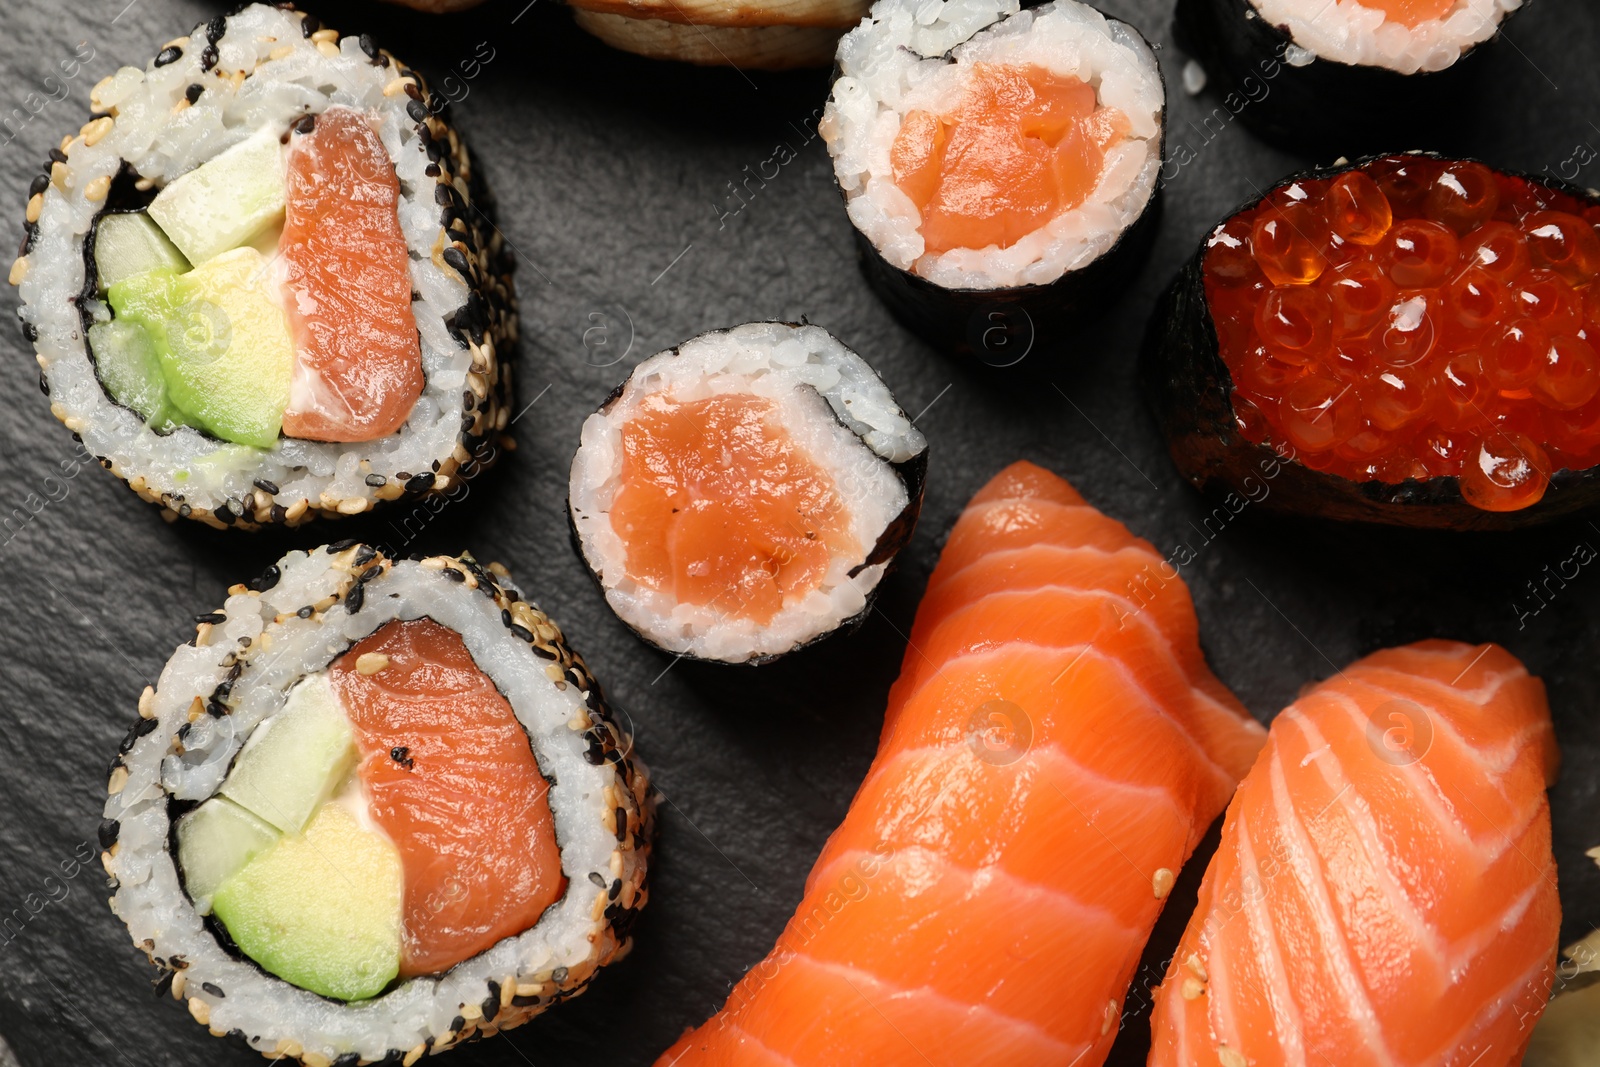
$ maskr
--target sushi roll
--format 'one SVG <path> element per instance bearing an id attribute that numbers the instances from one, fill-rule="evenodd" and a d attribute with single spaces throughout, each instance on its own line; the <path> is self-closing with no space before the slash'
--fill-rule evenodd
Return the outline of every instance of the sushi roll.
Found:
<path id="1" fill-rule="evenodd" d="M 829 149 L 868 280 L 895 314 L 932 344 L 998 365 L 1013 364 L 1035 349 L 1055 355 L 1070 347 L 1069 330 L 1116 296 L 1149 251 L 1157 222 L 1166 89 L 1153 51 L 1137 30 L 1074 0 L 1058 0 L 1021 10 L 1017 0 L 881 0 L 839 46 L 836 79 L 819 128 Z"/>
<path id="2" fill-rule="evenodd" d="M 1474 161 L 1412 154 L 1371 158 L 1290 178 L 1215 227 L 1169 289 L 1151 322 L 1144 353 L 1144 379 L 1177 468 L 1197 487 L 1259 501 L 1264 507 L 1347 520 L 1432 528 L 1503 529 L 1536 523 L 1600 504 L 1600 356 L 1595 345 L 1600 323 L 1600 198 L 1557 182 L 1500 172 Z"/>
<path id="3" fill-rule="evenodd" d="M 580 446 L 572 463 L 568 504 L 575 545 L 614 612 L 647 643 L 680 656 L 733 663 L 765 663 L 864 617 L 881 579 L 914 530 L 923 495 L 928 446 L 871 367 L 832 335 L 816 326 L 761 321 L 703 335 L 642 361 L 582 428 Z"/>
<path id="4" fill-rule="evenodd" d="M 543 612 L 520 598 L 502 567 L 480 568 L 469 555 L 396 561 L 365 545 L 347 542 L 286 555 L 251 587 L 237 584 L 139 699 L 139 716 L 113 761 L 100 838 L 115 912 L 161 974 L 158 983 L 216 1035 L 233 1035 L 269 1058 L 328 1064 L 400 1063 L 523 1023 L 556 1002 L 580 994 L 601 966 L 627 952 L 631 926 L 644 903 L 654 807 L 647 779 L 587 669 Z"/>
<path id="5" fill-rule="evenodd" d="M 1456 120 L 1463 113 L 1462 94 L 1469 91 L 1480 47 L 1492 40 L 1524 0 L 1179 0 L 1174 17 L 1179 44 L 1199 60 L 1226 110 L 1206 117 L 1207 137 L 1214 120 L 1224 125 L 1237 116 L 1259 135 L 1278 144 L 1303 150 L 1348 152 L 1388 150 L 1414 137 L 1418 122 L 1431 128 Z"/>
<path id="6" fill-rule="evenodd" d="M 644 56 L 705 66 L 730 66 L 742 69 L 781 70 L 826 66 L 831 63 L 840 35 L 866 13 L 869 0 L 621 0 L 569 0 L 577 25 L 614 48 Z"/>
<path id="7" fill-rule="evenodd" d="M 254 4 L 210 20 L 165 46 L 145 68 L 124 67 L 92 89 L 93 119 L 63 141 L 30 187 L 23 246 L 9 277 L 19 290 L 24 335 L 36 352 L 51 410 L 105 467 L 170 515 L 241 529 L 356 513 L 402 496 L 444 491 L 495 461 L 510 407 L 511 373 L 503 361 L 516 334 L 508 256 L 496 230 L 476 204 L 483 195 L 468 155 L 419 75 L 363 36 L 343 36 L 293 8 Z"/>

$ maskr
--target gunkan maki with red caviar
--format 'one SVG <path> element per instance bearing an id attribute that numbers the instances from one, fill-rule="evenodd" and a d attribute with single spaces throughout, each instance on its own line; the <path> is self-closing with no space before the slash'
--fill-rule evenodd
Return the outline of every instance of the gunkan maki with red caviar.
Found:
<path id="1" fill-rule="evenodd" d="M 1250 478 L 1274 472 L 1269 506 L 1337 518 L 1424 527 L 1510 528 L 1570 513 L 1600 500 L 1594 469 L 1600 462 L 1600 198 L 1563 184 L 1494 170 L 1482 163 L 1418 153 L 1371 158 L 1289 179 L 1216 226 L 1168 292 L 1147 337 L 1144 375 L 1179 471 L 1200 488 L 1246 489 Z"/>

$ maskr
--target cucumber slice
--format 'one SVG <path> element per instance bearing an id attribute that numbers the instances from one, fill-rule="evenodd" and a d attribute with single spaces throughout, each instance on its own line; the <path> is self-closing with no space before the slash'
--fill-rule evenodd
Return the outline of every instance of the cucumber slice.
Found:
<path id="1" fill-rule="evenodd" d="M 154 345 L 145 329 L 128 319 L 115 319 L 90 326 L 88 336 L 98 376 L 108 395 L 118 403 L 135 411 L 153 430 L 166 433 L 175 426 L 174 412 L 167 400 L 166 386 Z"/>
<path id="2" fill-rule="evenodd" d="M 340 785 L 358 757 L 353 731 L 326 675 L 307 678 L 290 691 L 284 710 L 256 729 L 240 753 L 219 792 L 286 833 L 299 833 L 313 814 Z"/>
<path id="3" fill-rule="evenodd" d="M 95 226 L 93 246 L 99 289 L 102 296 L 113 285 L 148 271 L 160 269 L 180 274 L 190 269 L 190 263 L 154 221 L 145 212 L 103 215 Z"/>
<path id="4" fill-rule="evenodd" d="M 167 184 L 148 208 L 149 215 L 196 267 L 220 253 L 242 246 L 284 218 L 286 183 L 285 149 L 274 131 L 263 130 Z"/>
<path id="5" fill-rule="evenodd" d="M 243 868 L 255 857 L 275 844 L 281 835 L 276 829 L 238 805 L 222 797 L 213 797 L 182 818 L 177 825 L 178 855 L 184 874 L 185 887 L 201 915 L 210 913 L 213 895 L 219 887 Z"/>

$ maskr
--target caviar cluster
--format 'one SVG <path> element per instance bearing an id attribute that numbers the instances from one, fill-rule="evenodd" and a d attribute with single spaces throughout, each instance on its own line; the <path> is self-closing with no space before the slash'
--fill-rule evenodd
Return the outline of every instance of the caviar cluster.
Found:
<path id="1" fill-rule="evenodd" d="M 1600 463 L 1600 284 L 1600 207 L 1530 180 L 1497 174 L 1480 164 L 1402 155 L 1384 158 L 1329 178 L 1289 184 L 1216 229 L 1208 240 L 1203 265 L 1205 288 L 1224 361 L 1234 382 L 1233 409 L 1242 435 L 1254 442 L 1289 445 L 1307 467 L 1356 480 L 1388 482 L 1456 475 L 1466 501 L 1484 510 L 1511 511 L 1540 500 L 1552 471 Z"/>

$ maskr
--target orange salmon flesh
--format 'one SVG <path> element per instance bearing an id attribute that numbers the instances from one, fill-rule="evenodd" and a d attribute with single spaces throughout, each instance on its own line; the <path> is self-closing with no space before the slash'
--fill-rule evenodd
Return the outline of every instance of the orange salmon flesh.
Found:
<path id="1" fill-rule="evenodd" d="M 959 248 L 1009 247 L 1063 213 L 1082 204 L 1099 184 L 1107 148 L 1129 136 L 1130 124 L 1120 110 L 1098 107 L 1095 90 L 1077 77 L 1056 75 L 1038 66 L 1014 67 L 974 62 L 967 91 L 954 111 L 944 115 L 914 110 L 906 116 L 890 151 L 893 179 L 918 207 L 926 252 L 936 254 Z"/>
<path id="2" fill-rule="evenodd" d="M 537 766 L 528 736 L 503 695 L 477 666 L 458 633 L 426 618 L 391 622 L 357 644 L 331 666 L 329 675 L 354 727 L 362 755 L 360 773 L 373 817 L 401 852 L 404 880 L 401 977 L 439 973 L 532 926 L 566 889 L 548 796 L 549 785 Z M 357 659 L 370 652 L 389 657 L 386 666 L 369 676 L 356 670 Z"/>
<path id="3" fill-rule="evenodd" d="M 657 1067 L 963 1067 L 983 1063 L 1097 1067 L 1115 1041 L 1123 999 L 1173 879 L 1256 757 L 1266 733 L 1205 667 L 1187 588 L 1170 568 L 1135 599 L 1127 583 L 1129 575 L 1159 576 L 1164 563 L 1153 547 L 1087 504 L 1065 481 L 1030 463 L 1008 467 L 977 494 L 954 527 L 919 609 L 899 679 L 891 691 L 879 752 L 849 810 L 811 871 L 801 905 L 772 952 L 737 984 L 722 1012 L 667 1051 Z"/>
<path id="4" fill-rule="evenodd" d="M 288 437 L 341 442 L 369 441 L 396 432 L 409 416 L 424 386 L 420 345 L 411 303 L 410 258 L 398 218 L 399 184 L 386 149 L 361 111 L 335 106 L 316 117 L 312 133 L 290 135 L 285 224 L 279 246 L 285 277 L 285 306 L 295 341 L 296 361 L 282 430 Z"/>
<path id="5" fill-rule="evenodd" d="M 834 555 L 853 554 L 860 550 L 849 530 L 850 515 L 831 475 L 805 455 L 778 420 L 771 400 L 747 395 L 722 395 L 681 403 L 658 393 L 643 400 L 640 412 L 623 427 L 621 483 L 612 503 L 610 522 L 626 549 L 626 570 L 631 578 L 688 604 L 709 606 L 721 614 L 765 624 L 791 599 L 818 588 Z"/>

